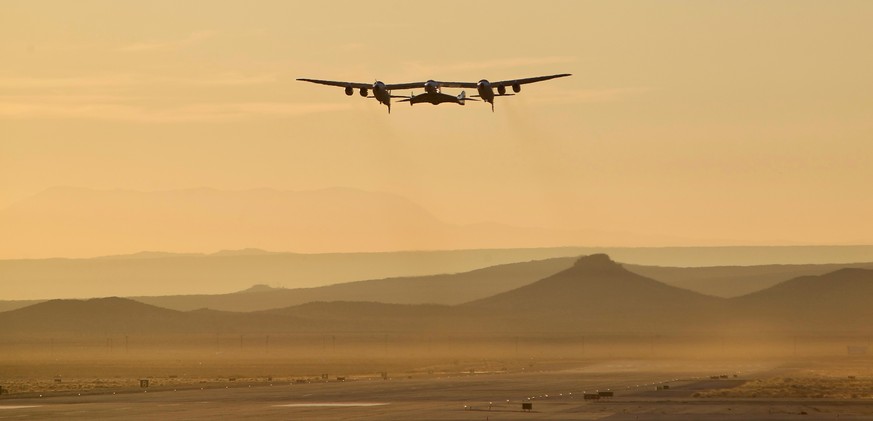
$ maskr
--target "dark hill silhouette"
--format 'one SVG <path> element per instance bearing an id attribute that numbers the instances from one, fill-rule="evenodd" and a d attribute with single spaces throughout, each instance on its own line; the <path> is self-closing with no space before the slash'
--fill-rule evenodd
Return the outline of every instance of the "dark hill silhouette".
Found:
<path id="1" fill-rule="evenodd" d="M 527 285 L 489 297 L 454 306 L 394 304 L 343 301 L 317 302 L 264 311 L 238 313 L 203 309 L 185 312 L 165 309 L 123 298 L 109 298 L 86 300 L 54 300 L 3 313 L 0 336 L 45 334 L 57 332 L 71 334 L 202 333 L 288 333 L 333 331 L 433 333 L 448 332 L 577 332 L 710 334 L 715 329 L 738 327 L 745 333 L 780 332 L 804 333 L 869 332 L 873 320 L 873 270 L 843 269 L 823 275 L 796 278 L 760 292 L 732 299 L 707 296 L 667 285 L 630 272 L 604 254 L 581 257 L 569 268 Z M 246 291 L 240 295 L 260 294 Z"/>
<path id="2" fill-rule="evenodd" d="M 437 304 L 452 305 L 490 296 L 528 284 L 572 266 L 573 258 L 555 258 L 550 259 L 494 266 L 462 273 L 412 277 L 400 277 L 351 282 L 311 288 L 284 289 L 258 285 L 237 293 L 217 295 L 196 295 L 141 297 L 133 297 L 133 299 L 158 306 L 184 311 L 199 308 L 207 308 L 231 311 L 253 311 L 285 307 L 317 301 L 367 301 L 397 304 Z"/>
<path id="3" fill-rule="evenodd" d="M 182 312 L 158 307 L 123 298 L 111 297 L 85 300 L 52 300 L 3 313 L 3 334 L 29 334 L 52 333 L 72 335 L 79 334 L 146 334 L 236 332 L 304 331 L 322 328 L 332 328 L 336 326 L 309 320 L 302 320 L 291 315 L 281 316 L 262 313 L 231 313 L 204 309 L 188 312 Z"/>
<path id="4" fill-rule="evenodd" d="M 843 268 L 856 268 L 873 269 L 873 263 L 847 263 L 825 264 L 733 266 L 680 267 L 624 265 L 630 271 L 674 286 L 691 290 L 705 294 L 727 298 L 741 296 L 773 286 L 796 277 L 825 274 Z"/>
<path id="5" fill-rule="evenodd" d="M 798 277 L 761 291 L 732 299 L 732 306 L 741 314 L 752 315 L 769 324 L 771 328 L 780 330 L 821 331 L 835 332 L 846 331 L 869 330 L 873 321 L 873 270 L 854 268 L 846 268 L 822 275 Z"/>
<path id="6" fill-rule="evenodd" d="M 4 330 L 21 332 L 38 331 L 73 332 L 89 331 L 95 333 L 143 332 L 153 330 L 157 326 L 172 327 L 182 327 L 185 313 L 162 308 L 118 297 L 110 297 L 85 300 L 52 300 L 4 313 Z"/>
<path id="7" fill-rule="evenodd" d="M 230 311 L 254 311 L 278 308 L 314 301 L 368 301 L 403 304 L 423 304 L 427 303 L 452 305 L 487 297 L 531 283 L 573 266 L 574 256 L 500 265 L 497 258 L 495 266 L 469 271 L 428 276 L 402 276 L 341 283 L 311 288 L 278 288 L 260 284 L 235 293 L 155 296 L 128 296 L 135 300 L 161 307 L 184 311 L 202 308 Z M 57 260 L 56 275 L 39 270 L 39 265 L 4 266 L 0 260 L 0 272 L 15 278 L 15 274 L 26 272 L 32 278 L 49 279 L 53 276 L 64 276 L 63 283 L 85 288 L 88 283 L 117 283 L 117 278 L 148 284 L 164 275 L 179 282 L 200 278 L 204 282 L 231 277 L 267 280 L 270 272 L 276 281 L 292 275 L 308 278 L 358 270 L 361 276 L 375 273 L 376 267 L 403 268 L 423 259 L 411 254 L 408 261 L 399 253 L 393 262 L 387 255 L 308 256 L 283 254 L 253 250 L 226 252 L 223 257 L 205 256 L 178 256 L 174 259 L 160 252 L 150 259 L 140 254 L 125 266 L 121 256 L 102 258 L 120 262 L 105 262 L 95 267 L 90 260 Z M 627 270 L 669 285 L 710 295 L 728 298 L 748 294 L 800 276 L 825 274 L 844 267 L 873 268 L 873 263 L 848 263 L 844 264 L 687 267 L 646 266 L 623 264 Z M 0 312 L 32 305 L 46 300 L 20 300 L 16 301 L 0 301 Z M 456 269 L 451 260 L 439 258 L 431 264 L 422 264 L 435 272 L 440 261 L 448 272 Z M 342 262 L 350 260 L 355 263 L 344 269 Z M 544 257 L 559 250 L 543 251 Z M 489 259 L 479 258 L 483 265 Z M 20 282 L 39 282 L 35 279 Z"/>
<path id="8" fill-rule="evenodd" d="M 723 307 L 724 300 L 673 287 L 628 271 L 603 253 L 579 258 L 571 268 L 529 285 L 491 297 L 467 303 L 466 307 L 478 308 L 509 317 L 521 325 L 549 326 L 556 329 L 593 330 L 606 329 L 610 330 L 693 328 Z"/>

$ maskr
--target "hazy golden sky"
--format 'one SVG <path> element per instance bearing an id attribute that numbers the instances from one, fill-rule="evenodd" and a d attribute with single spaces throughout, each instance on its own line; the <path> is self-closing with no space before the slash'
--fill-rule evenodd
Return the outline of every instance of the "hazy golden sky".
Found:
<path id="1" fill-rule="evenodd" d="M 460 224 L 486 221 L 565 229 L 595 229 L 758 244 L 873 243 L 873 2 L 860 1 L 458 2 L 28 1 L 0 1 L 0 210 L 55 185 L 149 191 L 190 188 L 307 190 L 338 186 L 393 193 L 414 200 L 445 222 Z M 373 100 L 345 96 L 341 89 L 296 82 L 297 77 L 391 83 L 424 80 L 496 80 L 566 72 L 575 76 L 526 86 L 519 96 L 497 99 L 495 114 L 482 103 L 408 106 L 396 103 L 391 115 Z"/>

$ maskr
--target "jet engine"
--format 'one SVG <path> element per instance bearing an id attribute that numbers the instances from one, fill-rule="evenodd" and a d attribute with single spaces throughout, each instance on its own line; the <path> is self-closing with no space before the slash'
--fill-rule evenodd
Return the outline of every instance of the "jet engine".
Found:
<path id="1" fill-rule="evenodd" d="M 519 84 L 513 84 L 512 86 L 513 92 L 518 93 L 521 91 L 521 85 Z"/>
<path id="2" fill-rule="evenodd" d="M 484 79 L 481 79 L 477 84 L 477 90 L 479 94 L 480 97 L 486 97 L 487 95 L 492 93 L 492 87 L 489 81 Z"/>
<path id="3" fill-rule="evenodd" d="M 501 85 L 497 88 L 499 96 L 500 95 L 505 95 L 506 93 L 506 87 L 502 85 Z"/>
<path id="4" fill-rule="evenodd" d="M 439 85 L 436 81 L 432 80 L 428 80 L 424 85 L 424 88 L 427 93 L 433 94 L 438 92 L 439 90 Z"/>
<path id="5" fill-rule="evenodd" d="M 366 88 L 361 88 L 359 92 L 362 97 L 367 97 L 368 95 L 368 89 Z"/>
<path id="6" fill-rule="evenodd" d="M 353 95 L 354 91 L 353 87 L 349 86 L 345 88 L 345 93 L 348 97 L 349 96 Z"/>
<path id="7" fill-rule="evenodd" d="M 372 89 L 374 94 L 374 96 L 380 97 L 388 94 L 388 92 L 384 83 L 380 81 L 376 81 L 373 85 Z"/>

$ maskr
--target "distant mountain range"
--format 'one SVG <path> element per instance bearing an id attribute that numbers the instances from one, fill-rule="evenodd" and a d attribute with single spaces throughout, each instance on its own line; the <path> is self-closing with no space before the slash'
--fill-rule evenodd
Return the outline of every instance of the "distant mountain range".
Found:
<path id="1" fill-rule="evenodd" d="M 543 260 L 505 264 L 460 273 L 410 277 L 398 277 L 341 283 L 318 287 L 290 289 L 269 287 L 263 284 L 237 293 L 214 295 L 190 295 L 129 297 L 138 301 L 176 310 L 189 310 L 204 308 L 231 311 L 249 311 L 264 310 L 319 301 L 362 301 L 395 304 L 433 304 L 454 305 L 481 298 L 531 283 L 571 266 L 574 258 L 555 258 Z"/>
<path id="2" fill-rule="evenodd" d="M 100 291 L 124 291 L 136 287 L 140 291 L 154 291 L 152 295 L 130 295 L 126 297 L 157 306 L 184 311 L 205 308 L 228 311 L 247 311 L 266 310 L 317 301 L 366 301 L 400 304 L 436 304 L 453 305 L 487 297 L 535 282 L 573 266 L 574 257 L 558 257 L 489 266 L 486 264 L 519 259 L 571 253 L 576 249 L 539 249 L 535 250 L 510 250 L 334 255 L 297 255 L 250 250 L 219 252 L 212 255 L 167 255 L 163 253 L 149 253 L 82 260 L 42 260 L 0 261 L 0 272 L 8 282 L 7 294 L 27 288 L 64 295 L 65 290 L 81 295 L 99 295 Z M 873 268 L 873 263 L 845 264 L 684 267 L 647 266 L 624 264 L 629 271 L 674 286 L 718 297 L 734 297 L 758 291 L 796 277 L 822 274 L 844 268 Z M 276 279 L 293 282 L 301 279 L 309 281 L 337 281 L 329 285 L 304 288 L 285 288 L 260 284 L 242 291 L 223 294 L 158 295 L 167 283 L 179 283 L 190 289 L 226 289 L 234 282 L 268 282 Z M 0 312 L 23 307 L 45 300 L 0 300 Z M 395 276 L 399 273 L 437 272 L 443 268 L 452 273 L 414 276 Z M 370 280 L 357 281 L 357 276 L 372 276 Z"/>
<path id="3" fill-rule="evenodd" d="M 573 256 L 607 253 L 636 273 L 673 285 L 712 295 L 727 297 L 749 293 L 797 276 L 821 274 L 845 267 L 873 268 L 873 260 L 873 246 L 800 246 L 794 247 L 712 247 L 634 248 L 574 247 L 523 249 L 492 249 L 366 253 L 301 254 L 273 252 L 256 249 L 226 250 L 211 254 L 149 252 L 84 259 L 32 259 L 0 260 L 0 278 L 4 283 L 0 304 L 0 311 L 17 306 L 8 300 L 36 300 L 52 298 L 85 298 L 107 296 L 134 297 L 203 294 L 226 294 L 260 284 L 297 290 L 285 295 L 289 302 L 273 301 L 283 306 L 319 298 L 322 290 L 328 299 L 355 298 L 356 292 L 339 293 L 339 289 L 353 289 L 351 285 L 314 291 L 304 289 L 341 283 L 388 278 L 406 278 L 397 282 L 386 282 L 409 293 L 408 298 L 388 290 L 366 298 L 384 302 L 457 304 L 466 293 L 472 300 L 522 285 L 508 279 L 502 289 L 475 290 L 485 279 L 474 282 L 458 281 L 463 289 L 446 289 L 444 294 L 415 292 L 404 286 L 409 278 L 428 275 L 457 274 L 498 265 L 561 258 L 569 259 L 551 273 L 536 272 L 540 278 L 526 277 L 529 283 L 570 266 Z M 232 310 L 266 309 L 271 307 L 238 307 L 218 305 L 221 299 L 205 298 L 201 304 L 175 304 L 171 307 L 185 310 L 202 307 Z M 520 275 L 525 269 L 520 266 L 512 270 Z M 426 294 L 432 301 L 417 301 Z M 299 293 L 302 299 L 293 299 Z"/>
<path id="4" fill-rule="evenodd" d="M 284 191 L 267 189 L 228 191 L 206 188 L 151 192 L 55 187 L 0 210 L 0 230 L 5 236 L 0 245 L 0 258 L 45 257 L 88 257 L 144 250 L 168 250 L 195 251 L 238 248 L 249 246 L 306 253 L 369 252 L 407 250 L 436 250 L 572 246 L 581 244 L 616 245 L 665 245 L 686 244 L 690 241 L 615 232 L 558 230 L 487 223 L 460 225 L 444 223 L 418 204 L 398 195 L 341 188 L 306 191 Z"/>
<path id="5" fill-rule="evenodd" d="M 578 259 L 572 267 L 531 284 L 486 298 L 467 303 L 464 307 L 484 309 L 493 314 L 503 314 L 513 319 L 515 326 L 540 329 L 543 325 L 558 330 L 573 330 L 583 326 L 590 331 L 618 329 L 623 330 L 653 329 L 665 325 L 678 327 L 687 326 L 689 315 L 694 315 L 694 323 L 704 323 L 703 316 L 724 307 L 724 300 L 668 285 L 629 271 L 602 253 Z"/>
<path id="6" fill-rule="evenodd" d="M 569 267 L 535 282 L 488 297 L 457 305 L 418 305 L 339 301 L 310 303 L 271 310 L 241 313 L 199 310 L 185 312 L 166 309 L 123 298 L 107 298 L 84 301 L 54 300 L 3 313 L 4 328 L 0 336 L 62 332 L 67 334 L 84 333 L 245 333 L 280 333 L 342 331 L 371 332 L 481 332 L 535 331 L 539 332 L 710 333 L 715 329 L 739 327 L 745 332 L 806 332 L 810 333 L 873 332 L 873 306 L 868 304 L 873 294 L 873 269 L 842 269 L 822 275 L 796 278 L 748 295 L 729 299 L 714 297 L 671 286 L 631 272 L 604 255 L 580 257 Z"/>
<path id="7" fill-rule="evenodd" d="M 463 272 L 500 264 L 578 255 L 580 250 L 567 248 L 549 249 L 525 249 L 400 252 L 386 253 L 307 254 L 258 252 L 251 250 L 240 252 L 227 251 L 209 255 L 188 254 L 140 253 L 130 256 L 115 256 L 87 259 L 58 259 L 0 260 L 0 274 L 7 288 L 0 297 L 7 299 L 80 298 L 107 296 L 153 296 L 206 293 L 226 293 L 240 290 L 254 284 L 265 284 L 280 287 L 309 287 L 371 279 Z"/>
<path id="8" fill-rule="evenodd" d="M 793 264 L 737 266 L 676 267 L 633 265 L 624 265 L 627 269 L 635 273 L 675 286 L 699 292 L 704 294 L 727 298 L 744 295 L 759 291 L 790 279 L 803 276 L 820 275 L 846 268 L 873 269 L 873 263 Z"/>

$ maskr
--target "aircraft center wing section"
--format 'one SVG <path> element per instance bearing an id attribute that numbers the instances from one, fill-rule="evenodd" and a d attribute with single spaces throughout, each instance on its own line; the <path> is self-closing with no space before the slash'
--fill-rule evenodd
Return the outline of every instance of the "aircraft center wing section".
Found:
<path id="1" fill-rule="evenodd" d="M 438 83 L 440 87 L 455 88 L 469 88 L 473 89 L 477 88 L 477 83 L 473 82 L 446 82 L 440 81 L 436 83 Z"/>
<path id="2" fill-rule="evenodd" d="M 385 86 L 389 90 L 397 90 L 408 89 L 423 88 L 426 82 L 421 82 L 399 83 L 386 84 Z"/>
<path id="3" fill-rule="evenodd" d="M 372 88 L 373 84 L 369 83 L 346 82 L 340 81 L 333 81 L 312 79 L 302 78 L 298 78 L 297 81 L 304 81 L 319 84 L 331 86 L 342 87 L 349 87 L 357 89 L 365 88 L 368 89 Z"/>

